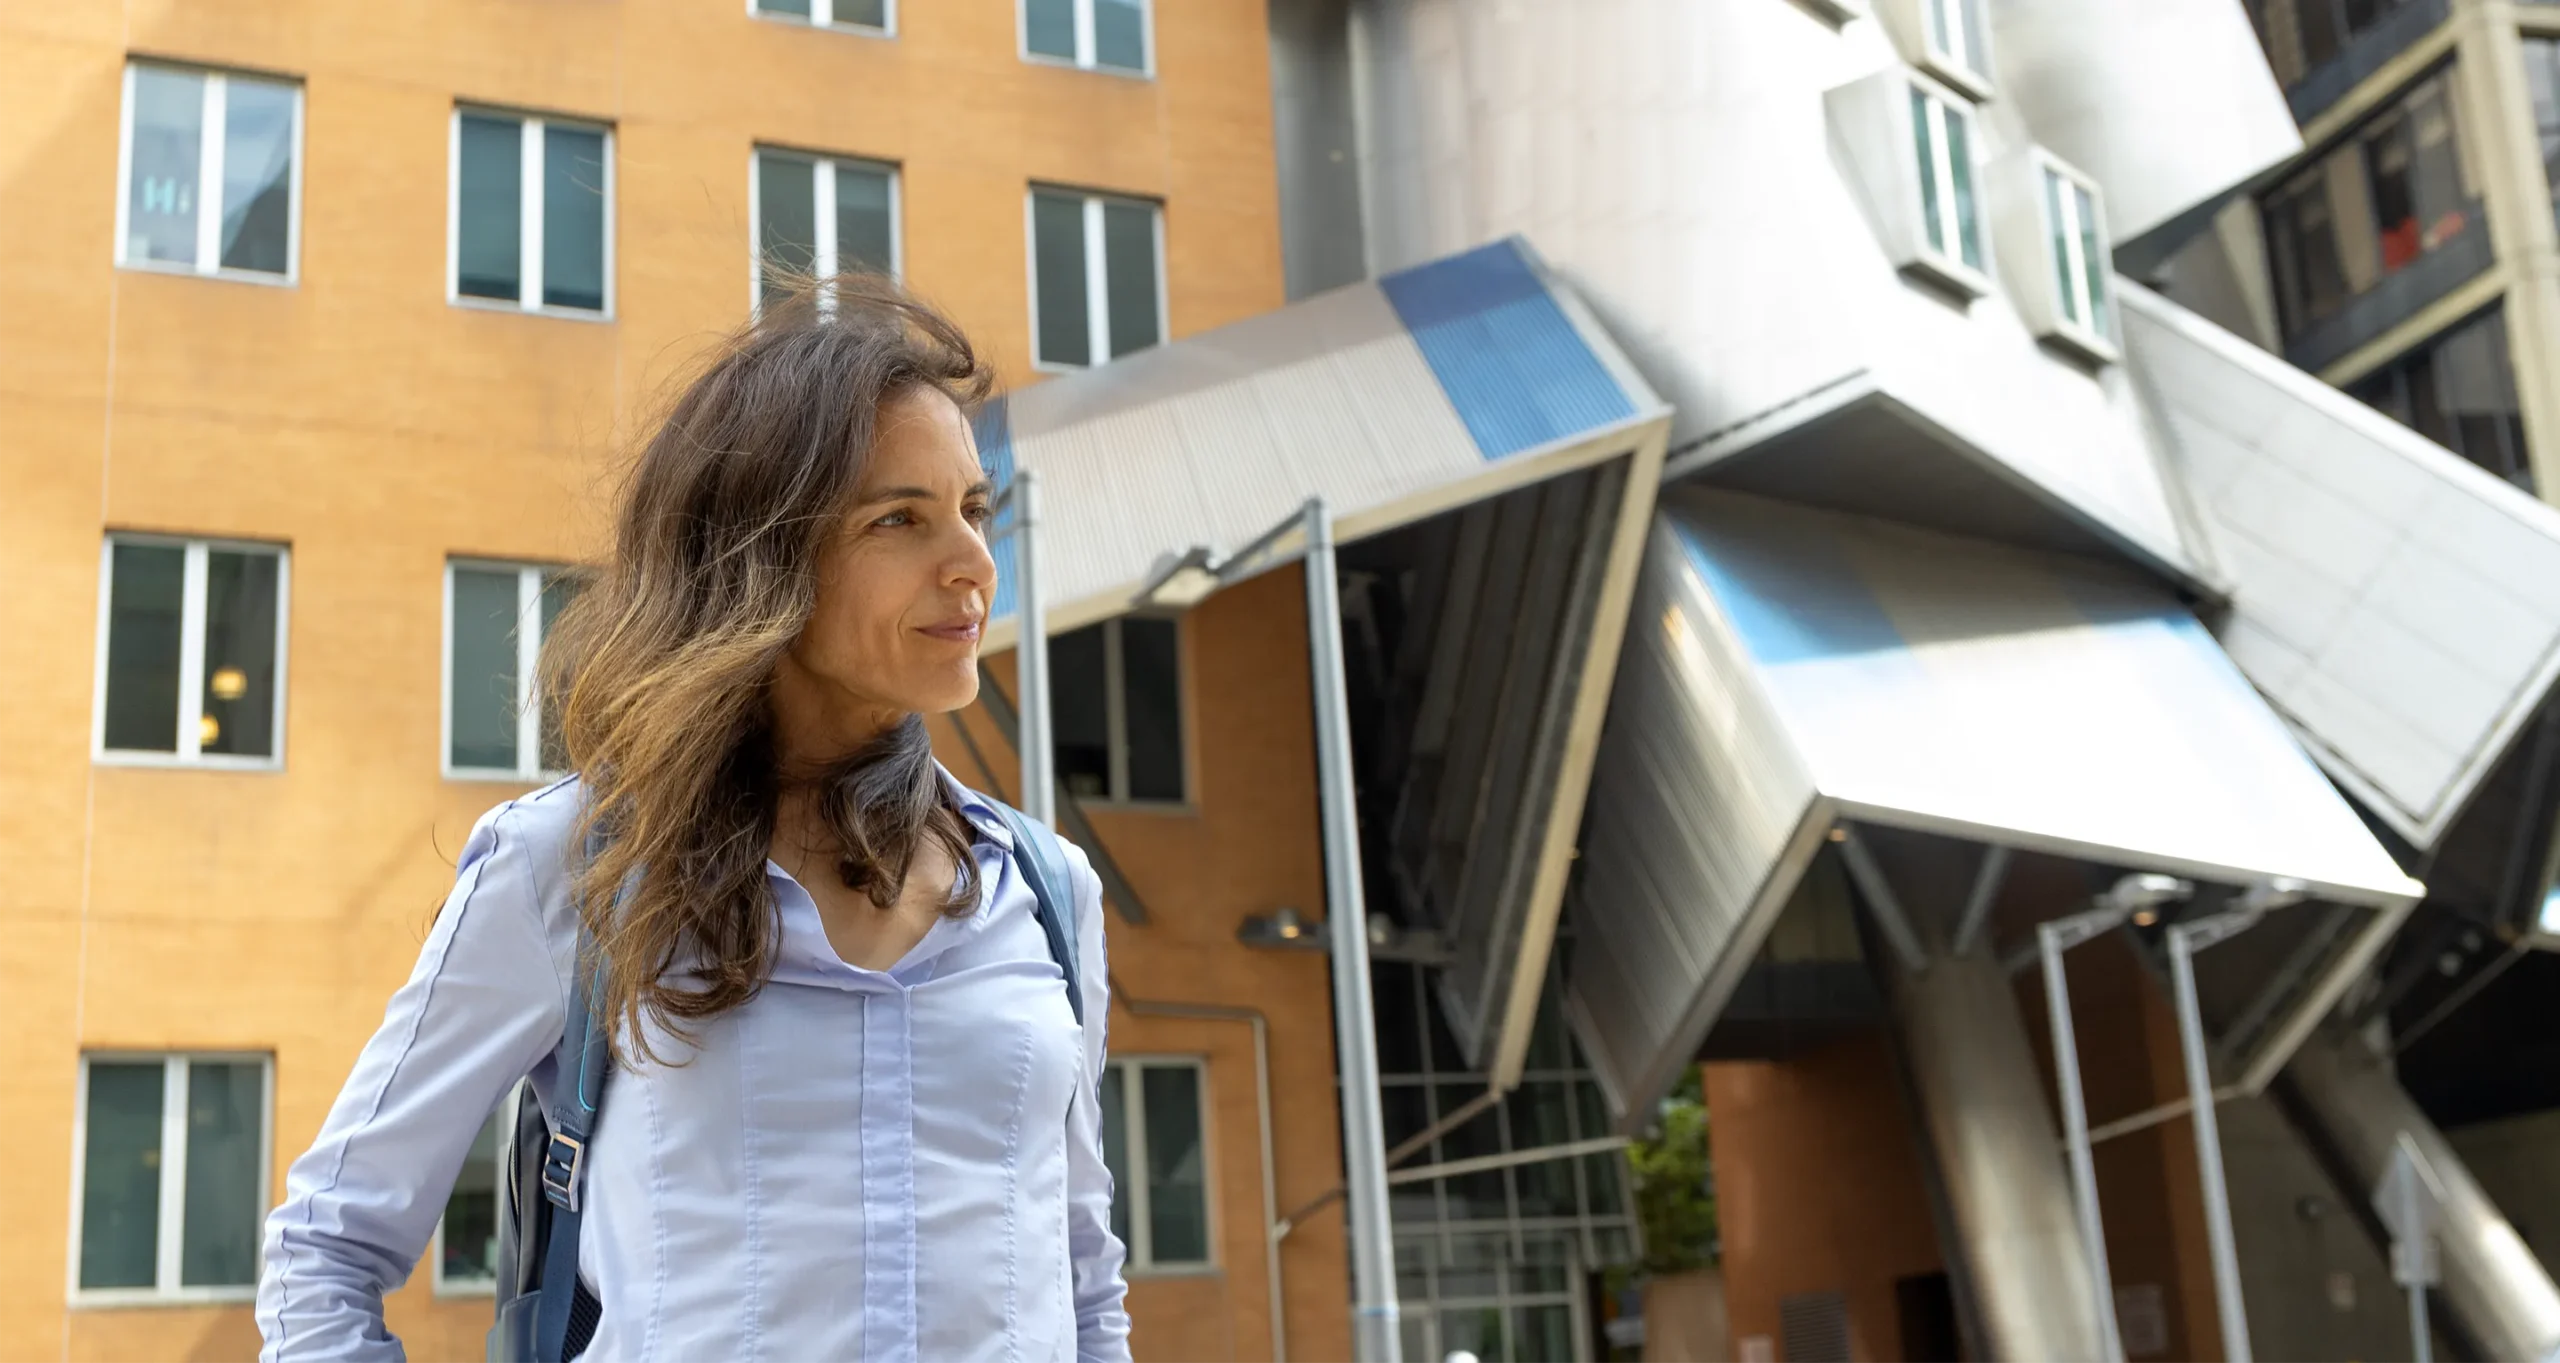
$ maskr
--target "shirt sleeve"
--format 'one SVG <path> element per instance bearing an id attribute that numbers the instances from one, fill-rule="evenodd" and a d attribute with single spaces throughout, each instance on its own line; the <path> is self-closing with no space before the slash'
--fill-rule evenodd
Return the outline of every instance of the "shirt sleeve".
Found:
<path id="1" fill-rule="evenodd" d="M 1125 1309 L 1124 1246 L 1111 1227 L 1113 1184 L 1103 1153 L 1097 1086 L 1107 1054 L 1109 983 L 1101 884 L 1080 850 L 1069 845 L 1070 879 L 1076 899 L 1077 956 L 1086 1043 L 1087 1077 L 1070 1104 L 1068 1126 L 1068 1235 L 1077 1321 L 1078 1363 L 1126 1363 L 1130 1359 L 1129 1320 Z"/>
<path id="2" fill-rule="evenodd" d="M 544 921 L 538 885 L 554 874 L 527 836 L 528 812 L 513 801 L 482 817 L 464 846 L 456 881 L 406 983 L 392 996 L 379 1028 L 365 1045 L 313 1145 L 288 1170 L 285 1198 L 265 1222 L 256 1314 L 266 1360 L 401 1360 L 405 1353 L 383 1324 L 383 1296 L 405 1282 L 427 1246 L 464 1159 L 484 1120 L 517 1081 L 551 1056 L 566 1017 L 563 980 Z"/>

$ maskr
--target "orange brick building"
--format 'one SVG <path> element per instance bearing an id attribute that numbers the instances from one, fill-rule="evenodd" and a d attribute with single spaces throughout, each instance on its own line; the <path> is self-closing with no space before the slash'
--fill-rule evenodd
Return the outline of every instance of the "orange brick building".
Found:
<path id="1" fill-rule="evenodd" d="M 1077 299 L 1108 352 L 1264 312 L 1282 301 L 1265 11 L 1259 0 L 1069 0 L 458 3 L 380 10 L 293 0 L 251 8 L 79 0 L 1 13 L 0 250 L 0 610 L 18 695 L 1 713 L 0 1025 L 19 1047 L 0 1077 L 8 1156 L 0 1198 L 0 1357 L 235 1358 L 256 1350 L 240 1251 L 413 958 L 473 818 L 543 778 L 538 723 L 489 702 L 524 669 L 469 608 L 593 551 L 615 461 L 707 342 L 749 315 L 758 237 L 850 261 L 885 246 L 910 285 L 955 312 L 1014 384 L 1035 378 L 1036 188 L 1073 189 L 1154 233 L 1107 228 L 1090 279 L 1051 274 L 1047 322 Z M 1234 935 L 1244 916 L 1321 903 L 1303 632 L 1291 573 L 1208 604 L 1175 634 L 1179 799 L 1092 799 L 1092 819 L 1155 914 L 1110 930 L 1126 1001 L 1111 1023 L 1129 1083 L 1198 1092 L 1199 1128 L 1156 1193 L 1155 1267 L 1132 1274 L 1140 1358 L 1267 1357 L 1275 1283 L 1298 1356 L 1348 1354 L 1341 1218 L 1317 1216 L 1271 1249 L 1265 1207 L 1297 1207 L 1341 1178 L 1323 959 L 1247 950 Z M 477 1356 L 489 1311 L 457 1232 L 388 1306 L 415 1357 Z M 998 772 L 1013 761 L 988 724 L 971 721 Z M 1231 1018 L 1169 1015 L 1206 1002 Z"/>

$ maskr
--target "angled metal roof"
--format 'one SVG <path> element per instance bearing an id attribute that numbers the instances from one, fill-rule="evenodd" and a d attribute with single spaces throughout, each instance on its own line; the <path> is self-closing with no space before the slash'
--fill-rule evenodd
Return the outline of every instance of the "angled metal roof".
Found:
<path id="1" fill-rule="evenodd" d="M 2296 877 L 2327 901 L 2380 911 L 2347 950 L 2372 951 L 2421 893 L 2184 605 L 2140 576 L 2096 560 L 2032 551 L 1754 497 L 1692 488 L 1666 491 L 1636 600 L 1586 824 L 1569 1003 L 1615 1097 L 1640 1109 L 1689 1061 L 1834 822 L 1846 819 L 2233 885 Z"/>
<path id="2" fill-rule="evenodd" d="M 1053 631 L 1122 613 L 1160 561 L 1201 543 L 1229 551 L 1254 540 L 1316 494 L 1329 499 L 1347 541 L 1630 451 L 1668 428 L 1669 412 L 1579 302 L 1559 286 L 1525 243 L 1512 239 L 1327 293 L 1239 323 L 1024 389 L 992 403 L 977 422 L 982 457 L 1000 484 L 1020 466 L 1043 473 L 1041 563 Z M 988 636 L 992 648 L 1013 639 L 1012 545 L 999 545 L 1000 587 Z"/>
<path id="3" fill-rule="evenodd" d="M 2129 363 L 2213 555 L 2233 586 L 2230 614 L 2216 628 L 2231 656 L 2342 786 L 2419 849 L 2437 845 L 2560 675 L 2560 513 L 2341 392 L 2127 280 L 2117 280 Z"/>

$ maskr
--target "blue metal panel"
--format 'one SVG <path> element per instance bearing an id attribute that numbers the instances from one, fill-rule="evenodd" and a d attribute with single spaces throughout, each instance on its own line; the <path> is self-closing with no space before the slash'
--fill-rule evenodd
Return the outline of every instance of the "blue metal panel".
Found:
<path id="1" fill-rule="evenodd" d="M 1001 396 L 990 399 L 973 418 L 973 430 L 982 464 L 1000 497 L 1012 484 L 1015 466 L 1009 397 Z M 1015 538 L 1009 535 L 989 545 L 998 576 L 997 590 L 988 610 L 990 620 L 1010 615 L 1016 608 L 1015 580 L 1018 559 Z M 998 513 L 988 529 L 991 535 L 1011 527 L 1016 521 L 1016 510 L 1008 505 Z"/>
<path id="2" fill-rule="evenodd" d="M 1530 267 L 1516 239 L 1507 239 L 1470 252 L 1384 276 L 1377 283 L 1409 331 L 1486 459 L 1500 459 L 1632 416 L 1633 405 Z"/>

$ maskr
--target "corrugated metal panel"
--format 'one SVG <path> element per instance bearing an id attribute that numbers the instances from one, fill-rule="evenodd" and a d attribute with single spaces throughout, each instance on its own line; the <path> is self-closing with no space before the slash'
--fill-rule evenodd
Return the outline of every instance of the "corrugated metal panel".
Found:
<path id="1" fill-rule="evenodd" d="M 2336 778 L 2419 848 L 2437 845 L 2560 673 L 2560 513 L 2340 393 L 2154 294 L 2120 280 L 2127 347 L 2162 439 L 2173 455 L 2213 552 L 2236 587 L 2230 614 L 2217 630 L 2231 655 Z"/>
<path id="2" fill-rule="evenodd" d="M 1792 885 L 1782 870 L 1792 842 L 1801 842 L 1816 796 L 1813 780 L 1734 634 L 1685 562 L 1676 534 L 1659 519 L 1647 548 L 1592 783 L 1581 848 L 1582 879 L 1568 909 L 1574 934 L 1566 1003 L 1593 1063 L 1620 1109 L 1666 1089 L 1747 967 Z"/>
<path id="3" fill-rule="evenodd" d="M 1635 409 L 1539 280 L 1516 239 L 1506 239 L 1461 255 L 1383 276 L 1378 282 L 1431 365 L 1486 458 L 1502 458 L 1627 418 Z"/>

